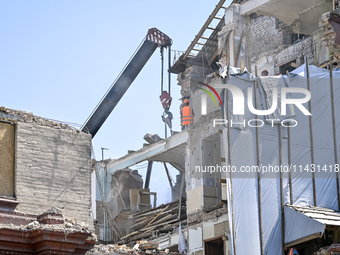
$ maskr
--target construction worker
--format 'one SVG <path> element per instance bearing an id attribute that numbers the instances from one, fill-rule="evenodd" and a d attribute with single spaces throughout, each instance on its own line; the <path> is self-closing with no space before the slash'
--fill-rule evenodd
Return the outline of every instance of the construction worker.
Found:
<path id="1" fill-rule="evenodd" d="M 296 248 L 291 248 L 288 253 L 287 255 L 299 255 L 298 250 L 297 252 Z"/>
<path id="2" fill-rule="evenodd" d="M 186 129 L 190 126 L 189 125 L 193 124 L 193 120 L 194 114 L 193 110 L 189 105 L 189 99 L 184 99 L 180 109 L 181 116 L 181 120 L 182 130 Z"/>

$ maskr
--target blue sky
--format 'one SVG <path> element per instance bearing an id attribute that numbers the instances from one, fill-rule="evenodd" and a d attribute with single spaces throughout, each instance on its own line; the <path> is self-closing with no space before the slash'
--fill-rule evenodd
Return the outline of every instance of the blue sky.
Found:
<path id="1" fill-rule="evenodd" d="M 0 106 L 32 112 L 36 115 L 62 121 L 83 124 L 145 36 L 149 28 L 156 27 L 173 39 L 172 49 L 185 51 L 219 1 L 205 1 L 199 2 L 191 0 L 157 1 L 153 0 L 143 1 L 70 0 L 48 1 L 1 0 L 0 5 L 0 29 L 1 33 L 0 48 L 0 82 L 1 86 Z M 118 158 L 126 154 L 128 150 L 136 150 L 142 147 L 143 137 L 146 133 L 157 134 L 164 138 L 164 124 L 161 119 L 163 109 L 159 100 L 160 90 L 160 54 L 158 48 L 95 137 L 93 143 L 97 160 L 101 159 L 101 147 L 110 148 L 105 153 L 105 158 Z M 151 182 L 151 190 L 159 192 L 159 202 L 167 202 L 168 184 L 163 168 L 156 163 Z M 177 84 L 177 76 L 172 74 L 172 93 L 173 101 L 170 111 L 174 114 L 173 129 L 180 131 L 179 110 L 180 88 Z M 177 171 L 172 170 L 173 179 Z M 230 1 L 227 1 L 224 6 L 228 6 Z M 143 174 L 146 169 L 139 169 Z"/>

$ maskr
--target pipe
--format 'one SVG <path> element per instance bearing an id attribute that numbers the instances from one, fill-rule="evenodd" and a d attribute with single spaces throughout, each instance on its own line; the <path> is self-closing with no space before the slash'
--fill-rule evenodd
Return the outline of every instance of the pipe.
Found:
<path id="1" fill-rule="evenodd" d="M 313 166 L 314 164 L 314 151 L 313 132 L 313 128 L 312 123 L 313 125 L 312 118 L 312 107 L 311 100 L 309 100 L 309 110 L 311 114 L 309 117 L 310 135 L 311 154 L 311 162 Z M 311 93 L 310 77 L 309 68 L 308 57 L 305 57 L 306 68 L 307 78 L 307 83 L 308 89 Z M 316 197 L 316 189 L 315 176 L 315 172 L 312 173 L 313 191 L 313 196 L 314 206 L 317 206 Z"/>

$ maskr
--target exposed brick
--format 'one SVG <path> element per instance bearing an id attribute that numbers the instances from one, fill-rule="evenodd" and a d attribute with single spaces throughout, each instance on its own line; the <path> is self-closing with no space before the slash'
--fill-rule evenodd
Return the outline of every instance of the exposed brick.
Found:
<path id="1" fill-rule="evenodd" d="M 60 209 L 66 218 L 87 222 L 90 226 L 94 226 L 90 216 L 91 198 L 91 136 L 87 134 L 70 129 L 63 129 L 52 126 L 42 126 L 35 123 L 26 123 L 18 122 L 16 130 L 16 171 L 15 175 L 16 185 L 15 195 L 19 203 L 17 210 L 27 213 L 40 214 L 54 206 Z"/>
<path id="2" fill-rule="evenodd" d="M 261 56 L 265 53 L 281 46 L 284 42 L 284 33 L 278 30 L 278 26 L 279 22 L 278 19 L 273 16 L 269 17 L 265 16 L 261 16 L 252 20 L 251 25 L 250 31 L 251 45 L 251 58 L 255 57 L 257 58 Z"/>

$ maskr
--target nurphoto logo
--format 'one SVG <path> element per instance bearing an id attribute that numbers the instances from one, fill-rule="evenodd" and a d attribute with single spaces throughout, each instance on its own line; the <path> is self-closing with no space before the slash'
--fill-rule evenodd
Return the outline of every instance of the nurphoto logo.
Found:
<path id="1" fill-rule="evenodd" d="M 278 89 L 273 87 L 272 92 L 272 104 L 270 109 L 265 110 L 261 110 L 255 109 L 253 99 L 253 88 L 249 87 L 247 90 L 247 105 L 250 112 L 256 115 L 269 115 L 275 112 L 278 107 L 282 108 L 280 112 L 282 116 L 287 115 L 286 111 L 287 105 L 295 105 L 303 114 L 307 116 L 312 114 L 301 104 L 309 102 L 311 98 L 311 94 L 309 90 L 302 88 L 283 87 L 280 91 L 281 93 L 281 104 L 282 105 L 278 106 Z M 232 115 L 245 115 L 245 102 L 246 98 L 242 90 L 235 85 L 227 84 L 219 84 L 219 88 L 223 88 L 228 89 L 231 93 L 233 98 L 232 105 Z M 206 94 L 202 94 L 201 107 L 201 114 L 206 116 L 207 112 L 207 100 Z M 263 121 L 259 119 L 248 120 L 248 125 L 251 127 L 260 127 L 264 125 Z M 280 122 L 283 126 L 287 127 L 289 126 L 284 124 L 287 122 L 291 123 L 290 127 L 293 127 L 297 125 L 296 120 L 292 119 L 287 119 Z M 212 86 L 202 83 L 198 83 L 205 86 L 215 93 L 219 100 L 222 107 L 224 107 L 220 97 L 217 92 Z M 287 98 L 287 94 L 291 93 L 300 93 L 305 96 L 301 98 Z M 214 126 L 220 124 L 226 124 L 229 122 L 224 119 L 214 119 Z M 198 87 L 207 93 L 214 101 L 216 106 L 217 105 L 216 101 L 212 93 L 205 89 Z M 278 119 L 266 119 L 274 125 L 274 122 L 279 121 Z M 241 124 L 245 126 L 245 119 L 244 122 L 233 124 Z M 231 125 L 234 123 L 230 123 Z"/>

